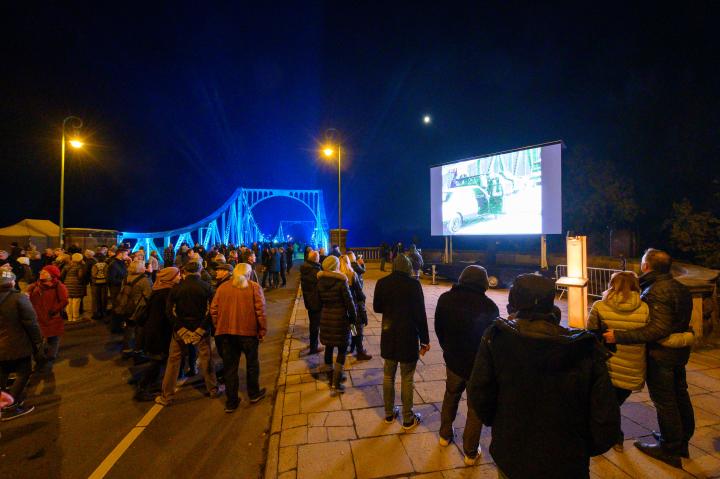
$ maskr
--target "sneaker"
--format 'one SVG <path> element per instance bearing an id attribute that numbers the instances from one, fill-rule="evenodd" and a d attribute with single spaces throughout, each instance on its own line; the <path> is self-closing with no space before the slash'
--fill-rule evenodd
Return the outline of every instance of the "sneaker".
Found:
<path id="1" fill-rule="evenodd" d="M 387 424 L 392 424 L 399 415 L 399 406 L 398 408 L 397 406 L 393 408 L 393 410 L 392 414 L 385 417 L 384 422 Z"/>
<path id="2" fill-rule="evenodd" d="M 464 457 L 464 462 L 466 466 L 472 466 L 476 465 L 482 453 L 480 448 L 479 446 L 476 455 L 471 457 L 465 454 Z"/>
<path id="3" fill-rule="evenodd" d="M 250 403 L 256 403 L 266 397 L 266 388 L 261 388 L 257 396 L 253 397 L 250 398 Z"/>
<path id="4" fill-rule="evenodd" d="M 402 428 L 406 431 L 408 431 L 413 429 L 419 425 L 422 421 L 422 416 L 418 413 L 413 413 L 413 416 L 410 422 L 403 422 Z"/>
<path id="5" fill-rule="evenodd" d="M 1 421 L 8 421 L 19 418 L 32 412 L 36 408 L 33 406 L 26 407 L 23 403 L 17 403 L 6 407 L 2 409 L 1 416 Z"/>
<path id="6" fill-rule="evenodd" d="M 160 395 L 156 397 L 155 398 L 155 403 L 164 406 L 168 406 L 171 404 L 171 400 L 165 398 L 161 395 Z"/>

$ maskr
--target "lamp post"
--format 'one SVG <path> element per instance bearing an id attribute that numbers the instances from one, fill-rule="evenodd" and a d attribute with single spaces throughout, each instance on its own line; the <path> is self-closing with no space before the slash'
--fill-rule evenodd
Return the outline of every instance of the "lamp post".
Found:
<path id="1" fill-rule="evenodd" d="M 66 130 L 66 126 L 68 122 L 71 122 L 74 129 L 78 129 L 82 127 L 83 123 L 80 118 L 73 116 L 68 116 L 63 120 L 62 127 L 61 154 L 61 174 L 60 197 L 59 230 L 59 234 L 60 248 L 64 248 L 64 193 L 65 171 Z M 69 141 L 71 147 L 78 149 L 83 146 L 83 142 L 76 138 Z"/>
<path id="2" fill-rule="evenodd" d="M 337 130 L 333 129 L 328 129 L 326 132 L 326 143 L 322 151 L 324 155 L 329 158 L 333 157 L 337 149 L 337 166 L 338 188 L 338 217 L 337 240 L 338 247 L 339 245 L 342 251 L 344 246 L 342 224 L 342 182 L 341 178 L 342 160 L 342 148 L 340 142 L 337 138 Z"/>
<path id="3" fill-rule="evenodd" d="M 337 147 L 338 169 L 338 230 L 342 230 L 342 220 L 341 222 L 342 214 L 342 206 L 341 183 L 341 147 L 338 143 Z M 326 157 L 330 157 L 335 153 L 331 147 L 326 147 L 323 151 Z"/>

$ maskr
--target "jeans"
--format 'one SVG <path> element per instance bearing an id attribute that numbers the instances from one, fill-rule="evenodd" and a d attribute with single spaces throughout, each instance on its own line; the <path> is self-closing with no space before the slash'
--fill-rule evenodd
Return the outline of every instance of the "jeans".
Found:
<path id="1" fill-rule="evenodd" d="M 66 309 L 69 321 L 76 321 L 80 319 L 80 309 L 82 298 L 77 298 L 71 297 L 67 306 Z"/>
<path id="2" fill-rule="evenodd" d="M 321 311 L 308 311 L 309 323 L 309 331 L 310 351 L 317 351 L 318 345 L 319 328 L 320 326 Z"/>
<path id="3" fill-rule="evenodd" d="M 258 351 L 259 341 L 257 337 L 251 336 L 228 335 L 224 334 L 215 337 L 217 344 L 218 340 L 222 345 L 222 349 L 227 400 L 229 406 L 237 406 L 239 402 L 238 397 L 239 381 L 238 374 L 240 357 L 244 352 L 246 360 L 247 393 L 250 398 L 256 398 L 259 394 L 259 370 Z"/>
<path id="4" fill-rule="evenodd" d="M 345 345 L 337 347 L 338 352 L 336 357 L 335 362 L 339 364 L 344 365 L 347 348 L 347 343 Z M 332 365 L 333 361 L 333 352 L 336 347 L 332 346 L 326 345 L 325 353 L 324 356 L 325 364 Z"/>
<path id="5" fill-rule="evenodd" d="M 175 393 L 180 366 L 183 358 L 187 353 L 187 345 L 174 333 L 170 343 L 168 359 L 162 386 L 162 395 L 164 399 L 171 400 Z M 204 336 L 196 346 L 198 350 L 201 370 L 208 393 L 217 393 L 217 380 L 212 359 L 212 353 L 211 340 L 210 336 Z"/>
<path id="6" fill-rule="evenodd" d="M 104 284 L 93 284 L 92 287 L 93 311 L 93 316 L 97 318 L 101 318 L 105 316 L 107 308 L 107 286 Z"/>
<path id="7" fill-rule="evenodd" d="M 43 342 L 43 346 L 47 360 L 49 361 L 53 361 L 57 358 L 61 337 L 59 336 L 50 337 L 44 338 Z"/>
<path id="8" fill-rule="evenodd" d="M 270 275 L 270 272 L 268 268 L 266 267 L 265 267 L 262 278 L 262 287 L 265 288 L 267 284 L 268 279 Z M 270 284 L 272 287 L 272 281 L 270 278 Z"/>
<path id="9" fill-rule="evenodd" d="M 663 363 L 648 356 L 647 365 L 647 381 L 650 397 L 655 406 L 662 439 L 661 443 L 664 449 L 671 453 L 675 453 L 692 437 L 695 427 L 694 414 L 687 388 L 685 365 L 680 366 Z"/>
<path id="10" fill-rule="evenodd" d="M 24 395 L 25 389 L 32 371 L 32 365 L 31 356 L 26 357 L 13 360 L 0 361 L 0 390 L 7 391 L 8 378 L 11 372 L 15 372 L 16 378 L 8 392 L 14 399 L 15 403 L 20 404 L 24 399 Z"/>
<path id="11" fill-rule="evenodd" d="M 386 416 L 392 415 L 395 401 L 395 380 L 398 364 L 400 365 L 401 377 L 401 393 L 403 422 L 408 423 L 413 420 L 413 402 L 414 374 L 417 362 L 401 363 L 397 361 L 385 359 L 384 364 L 383 395 L 385 412 Z"/>
<path id="12" fill-rule="evenodd" d="M 271 286 L 276 288 L 279 287 L 280 275 L 279 277 L 280 273 L 278 272 L 271 272 L 271 281 L 270 279 Z"/>
<path id="13" fill-rule="evenodd" d="M 356 353 L 360 353 L 364 351 L 363 342 L 363 328 L 364 328 L 363 324 L 359 322 L 356 326 L 357 331 L 357 335 L 351 338 L 351 351 L 355 351 Z"/>
<path id="14" fill-rule="evenodd" d="M 282 282 L 282 286 L 286 286 L 287 281 L 286 280 L 286 272 L 285 270 L 281 270 L 280 273 L 280 277 Z"/>
<path id="15" fill-rule="evenodd" d="M 446 389 L 442 405 L 441 416 L 441 423 L 439 434 L 442 438 L 449 440 L 453 439 L 454 433 L 453 434 L 452 424 L 455 419 L 461 397 L 466 388 L 466 380 L 453 372 L 448 368 L 446 368 Z M 476 457 L 479 444 L 482 427 L 482 422 L 468 403 L 468 409 L 463 438 L 463 451 L 466 456 L 471 457 Z"/>

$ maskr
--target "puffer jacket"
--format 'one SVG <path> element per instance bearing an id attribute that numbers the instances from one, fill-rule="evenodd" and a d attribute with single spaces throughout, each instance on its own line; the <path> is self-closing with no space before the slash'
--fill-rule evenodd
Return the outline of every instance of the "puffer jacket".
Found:
<path id="1" fill-rule="evenodd" d="M 7 288 L 0 290 L 0 361 L 7 361 L 24 358 L 30 356 L 41 347 L 42 339 L 36 314 L 27 296 Z"/>
<path id="2" fill-rule="evenodd" d="M 319 299 L 321 304 L 320 335 L 320 340 L 325 346 L 347 347 L 350 330 L 350 323 L 356 323 L 356 308 L 348 284 L 346 276 L 338 272 L 320 271 L 318 275 L 318 281 L 317 286 Z"/>
<path id="3" fill-rule="evenodd" d="M 691 347 L 674 348 L 661 345 L 658 341 L 669 336 L 674 333 L 681 333 L 688 330 L 692 311 L 692 297 L 687 287 L 673 278 L 670 273 L 660 273 L 652 271 L 640 276 L 640 284 L 642 291 L 641 298 L 648 304 L 650 312 L 650 320 L 644 327 L 632 330 L 615 332 L 615 339 L 618 344 L 630 344 L 647 343 L 648 354 L 655 360 L 673 365 L 682 366 L 688 362 Z"/>
<path id="4" fill-rule="evenodd" d="M 63 271 L 61 278 L 67 288 L 69 297 L 72 298 L 81 298 L 85 296 L 86 292 L 86 285 L 84 281 L 85 266 L 81 263 L 73 263 L 65 269 Z"/>
<path id="5" fill-rule="evenodd" d="M 320 310 L 321 306 L 317 290 L 318 274 L 321 270 L 320 264 L 306 260 L 300 267 L 300 280 L 304 304 L 306 309 L 311 312 L 316 312 Z"/>
<path id="6" fill-rule="evenodd" d="M 607 299 L 596 301 L 591 308 L 588 323 L 588 330 L 599 330 L 604 323 L 608 329 L 619 331 L 633 330 L 645 326 L 649 319 L 649 306 L 641 300 L 639 292 L 632 292 L 627 299 L 616 293 Z M 617 351 L 608 361 L 608 368 L 611 380 L 615 387 L 633 391 L 640 390 L 644 386 L 646 367 L 646 349 L 644 344 L 626 345 L 617 345 Z"/>

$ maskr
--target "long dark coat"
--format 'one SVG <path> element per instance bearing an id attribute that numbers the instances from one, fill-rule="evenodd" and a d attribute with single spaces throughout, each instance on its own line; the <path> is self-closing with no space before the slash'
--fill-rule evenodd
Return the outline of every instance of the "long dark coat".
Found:
<path id="1" fill-rule="evenodd" d="M 170 342 L 172 334 L 172 324 L 171 319 L 167 314 L 166 304 L 171 288 L 163 288 L 165 289 L 153 290 L 149 298 L 147 316 L 145 322 L 139 325 L 143 326 L 143 348 L 146 353 L 158 356 L 164 356 L 168 354 Z"/>
<path id="2" fill-rule="evenodd" d="M 318 275 L 318 294 L 322 309 L 320 323 L 320 340 L 324 345 L 343 348 L 347 348 L 350 331 L 350 323 L 356 323 L 356 308 L 345 275 L 337 272 L 321 271 Z"/>

